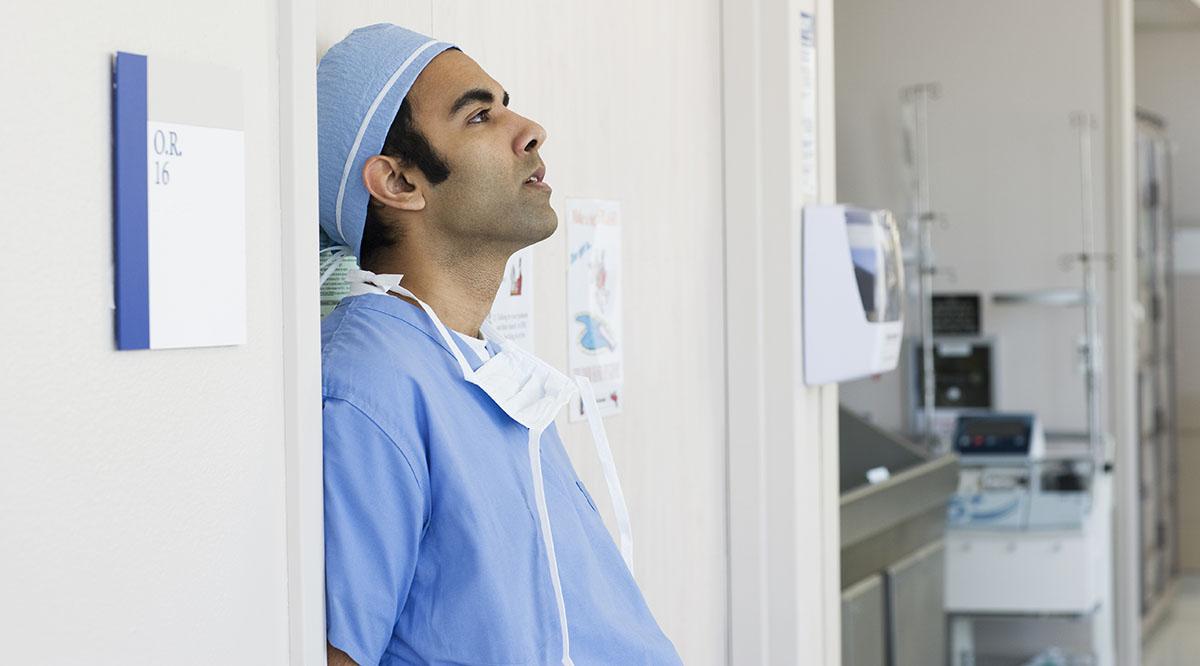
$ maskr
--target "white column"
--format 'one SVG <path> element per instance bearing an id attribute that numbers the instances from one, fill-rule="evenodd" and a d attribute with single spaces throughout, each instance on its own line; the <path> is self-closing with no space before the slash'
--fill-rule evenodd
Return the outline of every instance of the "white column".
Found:
<path id="1" fill-rule="evenodd" d="M 800 68 L 798 64 L 801 11 L 815 15 L 817 24 L 818 76 L 818 162 L 820 199 L 831 202 L 834 192 L 832 3 L 828 0 L 726 0 L 722 3 L 726 261 L 730 564 L 730 664 L 840 664 L 840 624 L 839 509 L 836 387 L 810 388 L 802 385 L 799 219 L 804 200 L 799 175 Z"/>
<path id="2" fill-rule="evenodd" d="M 1107 112 L 1109 247 L 1113 255 L 1113 269 L 1110 273 L 1108 313 L 1109 422 L 1114 438 L 1113 503 L 1116 517 L 1112 600 L 1115 630 L 1110 633 L 1115 639 L 1116 663 L 1125 666 L 1137 666 L 1141 663 L 1139 502 L 1137 408 L 1137 333 L 1133 310 L 1137 302 L 1136 241 L 1137 201 L 1135 158 L 1135 105 L 1133 71 L 1133 0 L 1109 0 L 1105 3 L 1107 23 L 1106 45 L 1108 89 Z"/>

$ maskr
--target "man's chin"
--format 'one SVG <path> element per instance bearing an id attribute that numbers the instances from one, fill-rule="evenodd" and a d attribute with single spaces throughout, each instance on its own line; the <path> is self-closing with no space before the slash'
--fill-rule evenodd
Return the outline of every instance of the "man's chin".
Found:
<path id="1" fill-rule="evenodd" d="M 492 236 L 491 240 L 502 243 L 508 247 L 508 251 L 514 252 L 542 241 L 552 236 L 558 228 L 558 218 L 553 209 L 548 204 L 543 208 L 529 212 L 516 219 L 512 219 L 508 224 L 495 230 L 496 235 Z"/>
<path id="2" fill-rule="evenodd" d="M 527 244 L 531 245 L 546 239 L 552 236 L 558 227 L 558 221 L 557 214 L 548 204 L 545 211 L 529 220 L 527 227 L 530 231 Z"/>

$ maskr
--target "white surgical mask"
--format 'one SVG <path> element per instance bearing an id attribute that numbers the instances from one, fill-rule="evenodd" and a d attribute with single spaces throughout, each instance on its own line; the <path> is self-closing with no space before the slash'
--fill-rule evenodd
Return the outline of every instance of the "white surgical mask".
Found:
<path id="1" fill-rule="evenodd" d="M 509 416 L 529 430 L 528 451 L 542 538 L 545 544 L 547 562 L 556 599 L 562 637 L 564 666 L 573 666 L 569 653 L 569 631 L 546 500 L 540 449 L 541 436 L 554 420 L 558 412 L 578 391 L 588 420 L 597 454 L 602 466 L 620 533 L 620 551 L 631 573 L 633 550 L 631 525 L 612 454 L 588 379 L 579 375 L 572 379 L 537 357 L 505 339 L 486 321 L 482 328 L 483 336 L 498 345 L 501 349 L 477 369 L 472 368 L 447 329 L 429 306 L 399 284 L 404 276 L 397 274 L 377 274 L 361 270 L 351 270 L 347 276 L 352 295 L 367 293 L 395 293 L 415 300 L 433 323 L 460 366 L 465 380 L 479 387 Z"/>

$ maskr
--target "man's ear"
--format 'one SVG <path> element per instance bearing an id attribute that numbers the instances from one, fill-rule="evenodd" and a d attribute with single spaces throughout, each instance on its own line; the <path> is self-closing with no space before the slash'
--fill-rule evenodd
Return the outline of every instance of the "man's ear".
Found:
<path id="1" fill-rule="evenodd" d="M 405 167 L 395 158 L 383 155 L 375 155 L 368 159 L 364 166 L 362 175 L 365 187 L 373 198 L 386 206 L 406 211 L 419 211 L 424 209 L 426 204 L 420 184 L 425 181 L 418 180 L 417 169 L 413 167 Z"/>

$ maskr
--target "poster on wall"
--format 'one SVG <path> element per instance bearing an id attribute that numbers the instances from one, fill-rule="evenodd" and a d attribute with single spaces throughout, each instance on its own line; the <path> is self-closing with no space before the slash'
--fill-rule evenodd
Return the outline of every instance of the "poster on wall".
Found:
<path id="1" fill-rule="evenodd" d="M 623 364 L 620 202 L 594 199 L 568 199 L 565 218 L 567 223 L 568 261 L 567 292 L 568 358 L 570 374 L 585 376 L 591 381 L 600 415 L 620 413 L 622 405 Z M 582 403 L 576 397 L 571 406 L 571 421 L 584 419 Z"/>
<path id="2" fill-rule="evenodd" d="M 503 277 L 489 316 L 489 321 L 503 336 L 531 353 L 535 353 L 533 322 L 534 307 L 533 284 L 533 246 L 522 249 L 512 255 L 507 263 Z"/>
<path id="3" fill-rule="evenodd" d="M 245 156 L 241 74 L 216 65 L 180 62 L 120 51 L 112 58 L 114 247 L 116 327 L 117 349 L 130 350 L 236 345 L 246 343 L 246 289 Z"/>

